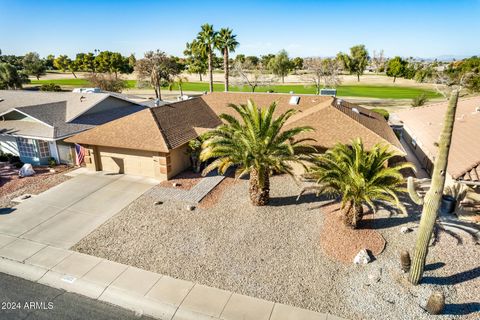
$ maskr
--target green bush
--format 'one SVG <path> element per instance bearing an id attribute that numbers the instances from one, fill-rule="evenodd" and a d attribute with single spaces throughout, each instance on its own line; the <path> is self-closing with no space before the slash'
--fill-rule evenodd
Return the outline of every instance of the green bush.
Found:
<path id="1" fill-rule="evenodd" d="M 425 93 L 423 93 L 419 95 L 412 99 L 412 104 L 411 102 L 412 107 L 417 107 L 425 105 L 425 104 L 428 100 L 428 98 Z"/>
<path id="2" fill-rule="evenodd" d="M 15 168 L 19 169 L 23 167 L 22 166 L 25 164 L 23 162 L 19 161 L 20 162 L 16 162 L 12 164 L 16 167 Z"/>
<path id="3" fill-rule="evenodd" d="M 59 92 L 61 91 L 61 87 L 60 86 L 55 84 L 56 83 L 50 83 L 48 84 L 43 84 L 40 89 L 42 91 L 48 91 Z"/>
<path id="4" fill-rule="evenodd" d="M 8 154 L 2 152 L 1 154 L 0 152 L 0 162 L 5 162 L 9 161 L 9 157 Z"/>
<path id="5" fill-rule="evenodd" d="M 387 120 L 389 119 L 389 112 L 387 110 L 380 108 L 373 108 L 375 109 L 371 109 L 371 111 L 376 113 L 382 116 Z"/>
<path id="6" fill-rule="evenodd" d="M 56 166 L 57 163 L 56 162 L 55 158 L 51 157 L 50 157 L 48 161 L 48 163 L 49 167 L 53 167 L 52 168 Z"/>

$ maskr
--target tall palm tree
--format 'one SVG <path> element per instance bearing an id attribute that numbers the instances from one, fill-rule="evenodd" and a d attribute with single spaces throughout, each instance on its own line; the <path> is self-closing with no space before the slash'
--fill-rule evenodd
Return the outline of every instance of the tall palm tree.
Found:
<path id="1" fill-rule="evenodd" d="M 229 52 L 234 52 L 239 43 L 236 39 L 236 35 L 233 34 L 233 30 L 226 28 L 222 28 L 218 33 L 217 41 L 216 42 L 215 47 L 222 52 L 224 60 L 224 64 L 225 86 L 225 91 L 228 91 L 229 87 Z"/>
<path id="2" fill-rule="evenodd" d="M 368 152 L 360 139 L 356 139 L 350 145 L 338 144 L 316 159 L 315 164 L 310 170 L 311 176 L 317 180 L 317 194 L 324 193 L 341 197 L 341 207 L 346 225 L 355 228 L 363 215 L 363 205 L 365 204 L 375 212 L 377 200 L 396 206 L 405 213 L 405 209 L 395 193 L 407 191 L 402 186 L 404 179 L 400 171 L 404 168 L 413 168 L 413 164 L 406 162 L 400 163 L 390 167 L 387 162 L 397 155 L 389 150 L 387 145 L 377 144 Z"/>
<path id="3" fill-rule="evenodd" d="M 201 30 L 198 34 L 196 40 L 194 44 L 196 46 L 195 50 L 197 50 L 202 55 L 206 55 L 208 58 L 209 86 L 209 91 L 213 93 L 213 49 L 215 45 L 217 37 L 217 32 L 213 30 L 213 25 L 209 24 L 205 24 L 201 26 Z"/>
<path id="4" fill-rule="evenodd" d="M 252 100 L 248 100 L 247 105 L 228 105 L 238 113 L 240 121 L 233 116 L 225 114 L 219 115 L 224 122 L 220 127 L 205 134 L 199 160 L 204 161 L 214 158 L 213 162 L 205 168 L 203 175 L 217 168 L 222 175 L 232 166 L 238 166 L 239 178 L 250 173 L 249 186 L 250 199 L 253 205 L 260 206 L 268 204 L 269 196 L 270 177 L 273 172 L 293 174 L 292 162 L 304 165 L 304 161 L 310 161 L 310 153 L 315 150 L 306 143 L 309 139 L 294 140 L 295 136 L 301 133 L 312 131 L 312 127 L 297 127 L 285 130 L 281 130 L 286 122 L 296 111 L 291 109 L 275 118 L 273 117 L 276 107 L 276 103 L 272 103 L 268 108 L 259 108 Z"/>

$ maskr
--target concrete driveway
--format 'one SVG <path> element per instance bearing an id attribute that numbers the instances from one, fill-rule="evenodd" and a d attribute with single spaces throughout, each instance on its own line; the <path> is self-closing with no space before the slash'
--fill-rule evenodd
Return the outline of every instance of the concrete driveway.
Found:
<path id="1" fill-rule="evenodd" d="M 149 189 L 159 182 L 155 180 L 141 177 L 121 175 L 111 175 L 100 173 L 93 174 L 81 174 L 30 199 L 18 205 L 10 213 L 0 214 L 0 233 L 22 238 L 66 249 L 72 246 Z"/>

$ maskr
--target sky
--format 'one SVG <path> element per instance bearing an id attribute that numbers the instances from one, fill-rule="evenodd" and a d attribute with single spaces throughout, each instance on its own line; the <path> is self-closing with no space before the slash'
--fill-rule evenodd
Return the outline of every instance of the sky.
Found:
<path id="1" fill-rule="evenodd" d="M 374 1 L 367 0 L 307 1 L 264 0 L 260 1 L 210 1 L 204 0 L 190 1 L 98 0 L 92 1 L 0 0 L 0 48 L 4 54 L 22 54 L 32 51 L 38 52 L 41 56 L 65 54 L 72 56 L 79 52 L 92 52 L 96 49 L 116 51 L 126 55 L 133 53 L 140 58 L 146 51 L 159 49 L 173 55 L 182 55 L 186 42 L 191 41 L 204 23 L 213 24 L 215 29 L 226 27 L 232 28 L 240 44 L 235 53 L 250 55 L 261 55 L 286 49 L 291 57 L 333 56 L 340 51 L 346 52 L 352 45 L 365 44 L 370 53 L 383 49 L 386 56 L 394 56 L 432 58 L 446 55 L 463 56 L 480 55 L 480 0 L 459 0 L 443 1 L 406 0 Z"/>

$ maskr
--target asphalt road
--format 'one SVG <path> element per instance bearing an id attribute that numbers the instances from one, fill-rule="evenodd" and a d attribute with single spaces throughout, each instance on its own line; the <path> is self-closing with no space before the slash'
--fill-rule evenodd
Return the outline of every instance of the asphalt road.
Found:
<path id="1" fill-rule="evenodd" d="M 124 309 L 79 295 L 25 280 L 2 273 L 0 273 L 0 320 L 15 320 L 19 319 L 38 320 L 61 320 L 65 319 L 72 320 L 103 320 L 124 319 L 141 320 L 153 319 L 145 316 L 137 315 L 132 311 Z"/>

